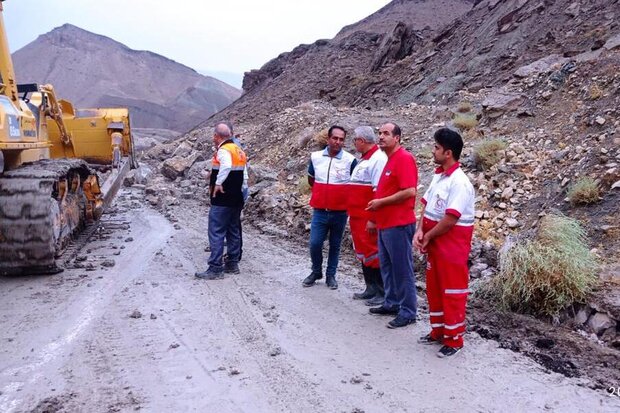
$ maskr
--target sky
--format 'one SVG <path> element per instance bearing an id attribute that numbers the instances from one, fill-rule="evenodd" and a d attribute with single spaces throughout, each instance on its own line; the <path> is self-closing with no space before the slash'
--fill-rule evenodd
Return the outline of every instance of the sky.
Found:
<path id="1" fill-rule="evenodd" d="M 390 0 L 284 0 L 259 1 L 245 0 L 73 0 L 5 0 L 3 13 L 11 52 L 15 51 L 56 27 L 69 23 L 89 31 L 109 37 L 135 50 L 150 50 L 204 73 L 219 74 L 221 78 L 234 73 L 239 78 L 243 72 L 258 68 L 281 53 L 289 51 L 300 44 L 334 37 L 343 26 L 357 22 L 388 4 Z"/>

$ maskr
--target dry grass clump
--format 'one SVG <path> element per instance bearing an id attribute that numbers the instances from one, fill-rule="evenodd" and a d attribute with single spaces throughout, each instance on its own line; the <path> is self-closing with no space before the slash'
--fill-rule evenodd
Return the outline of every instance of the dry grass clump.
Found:
<path id="1" fill-rule="evenodd" d="M 311 193 L 312 189 L 308 182 L 308 178 L 304 175 L 304 176 L 300 177 L 297 184 L 297 188 L 299 193 L 303 195 L 307 195 Z"/>
<path id="2" fill-rule="evenodd" d="M 596 84 L 595 84 L 590 87 L 588 92 L 588 96 L 590 100 L 596 100 L 602 97 L 603 95 L 603 90 Z"/>
<path id="3" fill-rule="evenodd" d="M 472 104 L 470 102 L 466 101 L 462 101 L 457 105 L 457 109 L 456 109 L 458 113 L 467 113 L 472 112 L 473 108 Z"/>
<path id="4" fill-rule="evenodd" d="M 461 101 L 457 106 L 456 110 L 453 115 L 452 124 L 460 130 L 463 131 L 469 130 L 476 127 L 478 124 L 478 119 L 477 114 L 473 111 L 473 107 L 471 103 L 467 101 Z"/>
<path id="5" fill-rule="evenodd" d="M 452 122 L 454 126 L 463 131 L 471 129 L 478 125 L 478 119 L 476 113 L 456 113 L 453 118 Z"/>
<path id="6" fill-rule="evenodd" d="M 490 282 L 487 288 L 491 295 L 499 299 L 502 307 L 524 313 L 549 316 L 557 315 L 561 310 L 576 302 L 583 302 L 597 281 L 598 264 L 595 257 L 588 249 L 585 232 L 576 220 L 560 215 L 549 215 L 544 217 L 534 238 L 517 241 L 513 246 L 500 254 L 500 274 Z"/>
<path id="7" fill-rule="evenodd" d="M 313 139 L 314 141 L 319 147 L 324 148 L 328 145 L 328 130 L 327 128 L 322 130 L 315 135 Z"/>
<path id="8" fill-rule="evenodd" d="M 580 205 L 589 204 L 598 201 L 600 195 L 598 186 L 595 180 L 589 177 L 582 177 L 569 189 L 568 194 L 568 198 L 571 204 L 576 205 Z"/>
<path id="9" fill-rule="evenodd" d="M 503 158 L 505 154 L 504 152 L 507 146 L 506 142 L 500 139 L 492 139 L 490 140 L 485 140 L 475 145 L 473 153 L 473 159 L 476 166 L 483 169 L 487 169 L 496 164 Z"/>

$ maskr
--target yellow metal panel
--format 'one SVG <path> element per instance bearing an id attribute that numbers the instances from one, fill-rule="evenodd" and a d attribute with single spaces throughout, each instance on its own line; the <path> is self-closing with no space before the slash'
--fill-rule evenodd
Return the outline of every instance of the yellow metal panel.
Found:
<path id="1" fill-rule="evenodd" d="M 122 128 L 123 140 L 121 151 L 124 157 L 130 153 L 131 148 L 128 110 L 124 108 L 118 109 L 78 109 L 75 116 L 62 116 L 66 128 L 71 137 L 72 146 L 63 144 L 60 138 L 60 132 L 55 122 L 49 121 L 48 133 L 53 146 L 51 152 L 52 158 L 69 157 L 76 157 L 84 159 L 91 163 L 104 164 L 111 164 L 113 156 L 111 134 L 116 130 L 113 128 Z M 62 101 L 63 114 L 68 102 Z"/>

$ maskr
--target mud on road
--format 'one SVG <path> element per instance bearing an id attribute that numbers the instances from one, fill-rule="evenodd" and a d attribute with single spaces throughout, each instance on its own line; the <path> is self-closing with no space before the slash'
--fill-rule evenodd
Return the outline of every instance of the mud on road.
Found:
<path id="1" fill-rule="evenodd" d="M 242 273 L 212 282 L 193 278 L 194 271 L 204 269 L 207 256 L 206 206 L 187 200 L 174 211 L 175 223 L 137 201 L 141 194 L 125 190 L 117 200 L 115 209 L 104 217 L 102 230 L 82 248 L 71 268 L 53 277 L 0 278 L 0 412 L 123 412 L 127 411 L 272 412 L 359 412 L 540 411 L 619 411 L 620 399 L 587 387 L 588 378 L 570 378 L 547 370 L 526 356 L 499 347 L 498 343 L 469 332 L 465 349 L 450 361 L 435 357 L 437 348 L 417 345 L 414 340 L 427 331 L 428 316 L 423 313 L 417 324 L 401 330 L 386 329 L 387 318 L 368 315 L 368 308 L 350 297 L 361 285 L 357 267 L 345 263 L 339 271 L 340 288 L 334 292 L 321 283 L 311 288 L 301 288 L 301 281 L 308 271 L 309 260 L 305 249 L 245 227 Z"/>

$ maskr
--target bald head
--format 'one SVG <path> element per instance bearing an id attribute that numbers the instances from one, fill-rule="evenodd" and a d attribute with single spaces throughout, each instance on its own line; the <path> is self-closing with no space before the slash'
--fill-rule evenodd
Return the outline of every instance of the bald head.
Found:
<path id="1" fill-rule="evenodd" d="M 221 123 L 216 124 L 215 129 L 214 127 L 213 141 L 216 147 L 218 147 L 225 141 L 231 138 L 231 131 L 229 127 L 224 123 L 220 122 Z"/>
<path id="2" fill-rule="evenodd" d="M 232 134 L 230 128 L 226 123 L 222 122 L 217 124 L 216 125 L 214 129 L 214 134 L 226 139 L 230 138 Z"/>

